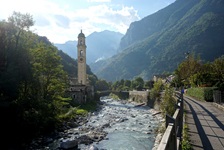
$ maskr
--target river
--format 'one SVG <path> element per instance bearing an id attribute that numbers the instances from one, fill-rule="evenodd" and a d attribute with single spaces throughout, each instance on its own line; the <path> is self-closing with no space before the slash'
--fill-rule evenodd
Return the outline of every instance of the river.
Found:
<path id="1" fill-rule="evenodd" d="M 94 136 L 95 139 L 99 139 L 92 142 L 81 142 L 75 149 L 87 150 L 91 149 L 108 150 L 151 150 L 154 144 L 156 135 L 155 132 L 156 128 L 159 126 L 160 120 L 156 117 L 152 115 L 152 109 L 147 106 L 141 106 L 125 101 L 117 101 L 109 98 L 101 99 L 101 101 L 103 104 L 101 109 L 97 112 L 92 113 L 89 117 L 87 122 L 83 125 L 77 128 L 73 128 L 66 131 L 67 135 L 60 139 L 55 140 L 49 144 L 47 148 L 44 149 L 58 149 L 63 141 L 71 141 L 81 136 L 88 135 Z"/>

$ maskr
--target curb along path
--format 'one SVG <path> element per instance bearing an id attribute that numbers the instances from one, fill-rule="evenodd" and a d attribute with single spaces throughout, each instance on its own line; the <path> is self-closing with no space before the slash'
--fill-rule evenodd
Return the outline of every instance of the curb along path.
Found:
<path id="1" fill-rule="evenodd" d="M 185 107 L 186 113 L 186 122 L 188 126 L 188 132 L 190 140 L 190 142 L 194 150 L 224 150 L 224 112 L 208 102 L 199 101 L 187 96 L 184 96 Z"/>

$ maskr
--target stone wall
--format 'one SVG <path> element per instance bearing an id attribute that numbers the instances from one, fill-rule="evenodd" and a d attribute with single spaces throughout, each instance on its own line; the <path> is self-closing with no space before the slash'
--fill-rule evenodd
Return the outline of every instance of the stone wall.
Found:
<path id="1" fill-rule="evenodd" d="M 129 100 L 134 101 L 140 103 L 144 103 L 148 105 L 146 106 L 148 106 L 155 109 L 156 110 L 160 110 L 160 100 L 159 98 L 155 100 L 151 99 L 150 98 L 150 91 L 129 91 Z"/>
<path id="2" fill-rule="evenodd" d="M 149 91 L 129 91 L 129 100 L 141 103 L 146 103 L 147 105 L 149 98 Z"/>

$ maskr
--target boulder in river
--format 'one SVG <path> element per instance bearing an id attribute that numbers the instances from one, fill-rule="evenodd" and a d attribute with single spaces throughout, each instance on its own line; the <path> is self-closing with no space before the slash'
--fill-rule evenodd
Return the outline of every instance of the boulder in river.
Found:
<path id="1" fill-rule="evenodd" d="M 90 150 L 99 150 L 96 146 L 92 145 L 91 145 L 89 149 Z"/>
<path id="2" fill-rule="evenodd" d="M 65 149 L 69 149 L 73 148 L 78 147 L 78 143 L 77 140 L 65 140 L 67 141 L 62 141 L 60 145 L 60 148 Z"/>

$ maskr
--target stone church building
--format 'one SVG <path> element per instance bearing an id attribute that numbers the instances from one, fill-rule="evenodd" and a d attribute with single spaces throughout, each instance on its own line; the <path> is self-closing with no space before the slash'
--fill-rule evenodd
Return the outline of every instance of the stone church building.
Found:
<path id="1" fill-rule="evenodd" d="M 67 93 L 71 96 L 73 101 L 78 104 L 86 103 L 89 99 L 90 100 L 94 98 L 94 88 L 89 83 L 88 77 L 86 71 L 86 48 L 87 48 L 85 40 L 85 36 L 82 32 L 82 29 L 81 32 L 78 36 L 77 51 L 77 57 L 78 71 L 77 77 L 79 78 L 70 78 L 69 80 L 70 84 L 70 88 L 67 91 Z"/>

